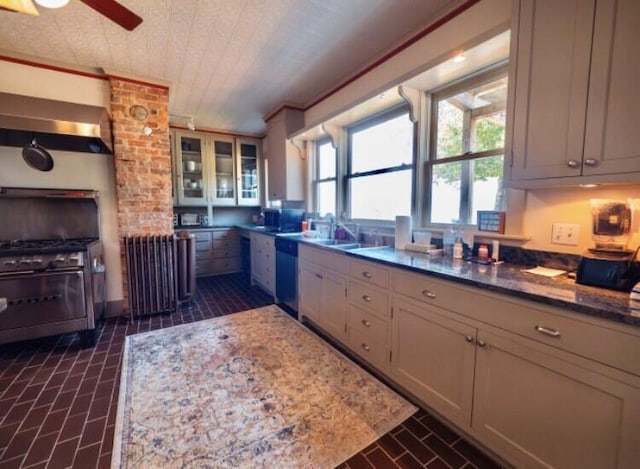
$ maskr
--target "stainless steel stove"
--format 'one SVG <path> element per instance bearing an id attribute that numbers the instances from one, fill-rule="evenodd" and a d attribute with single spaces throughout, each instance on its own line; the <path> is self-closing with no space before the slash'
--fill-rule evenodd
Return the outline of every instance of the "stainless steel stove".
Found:
<path id="1" fill-rule="evenodd" d="M 0 192 L 0 218 L 9 222 L 7 226 L 0 226 L 0 306 L 5 308 L 0 314 L 0 343 L 5 343 L 70 332 L 82 331 L 88 344 L 95 343 L 96 325 L 105 312 L 105 273 L 102 244 L 99 238 L 97 193 L 89 191 L 76 191 L 13 189 L 2 188 Z M 8 238 L 16 235 L 15 225 L 20 225 L 23 235 L 22 239 Z M 42 238 L 42 234 L 63 237 Z M 81 237 L 64 238 L 69 235 L 81 235 Z"/>

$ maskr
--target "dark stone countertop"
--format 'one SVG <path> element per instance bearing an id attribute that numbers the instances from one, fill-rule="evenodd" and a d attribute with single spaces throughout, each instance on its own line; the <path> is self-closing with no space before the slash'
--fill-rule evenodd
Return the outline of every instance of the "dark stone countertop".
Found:
<path id="1" fill-rule="evenodd" d="M 400 250 L 389 247 L 381 247 L 344 251 L 347 255 L 384 264 L 451 281 L 549 305 L 600 318 L 624 323 L 640 327 L 640 305 L 635 308 L 631 307 L 629 293 L 581 285 L 563 275 L 555 278 L 550 278 L 523 272 L 528 266 L 510 264 L 480 265 L 462 260 L 440 257 L 432 258 L 426 254 Z"/>

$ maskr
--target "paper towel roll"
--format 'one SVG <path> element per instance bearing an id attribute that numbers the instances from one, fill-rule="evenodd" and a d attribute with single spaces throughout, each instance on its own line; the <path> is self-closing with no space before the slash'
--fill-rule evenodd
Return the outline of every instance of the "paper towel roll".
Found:
<path id="1" fill-rule="evenodd" d="M 396 216 L 395 225 L 395 248 L 404 250 L 407 244 L 411 243 L 412 223 L 412 216 Z"/>

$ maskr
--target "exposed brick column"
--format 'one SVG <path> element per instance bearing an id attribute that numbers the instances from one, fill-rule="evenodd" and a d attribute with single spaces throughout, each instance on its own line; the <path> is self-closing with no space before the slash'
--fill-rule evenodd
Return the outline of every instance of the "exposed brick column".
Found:
<path id="1" fill-rule="evenodd" d="M 110 76 L 111 94 L 111 105 L 114 140 L 114 153 L 119 239 L 127 236 L 169 234 L 173 232 L 172 217 L 173 213 L 170 145 L 168 119 L 168 109 L 169 89 L 165 87 L 141 83 L 117 77 Z M 123 246 L 121 240 L 121 254 L 125 308 L 128 303 L 127 272 Z M 146 119 L 138 120 L 131 115 L 130 108 L 135 105 L 143 106 L 148 112 Z M 143 135 L 145 125 L 154 131 L 151 135 Z"/>

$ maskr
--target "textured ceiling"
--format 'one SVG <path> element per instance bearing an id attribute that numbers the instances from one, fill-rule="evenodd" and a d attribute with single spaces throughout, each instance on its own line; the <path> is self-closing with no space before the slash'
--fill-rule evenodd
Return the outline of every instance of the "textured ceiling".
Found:
<path id="1" fill-rule="evenodd" d="M 263 117 L 284 102 L 304 107 L 422 29 L 443 13 L 460 4 L 460 0 L 120 0 L 122 4 L 143 18 L 143 23 L 132 32 L 126 31 L 77 0 L 72 0 L 68 6 L 54 11 L 39 7 L 40 17 L 0 11 L 0 50 L 85 67 L 97 67 L 138 77 L 169 82 L 171 87 L 170 114 L 193 117 L 196 127 L 256 134 L 264 132 Z"/>

